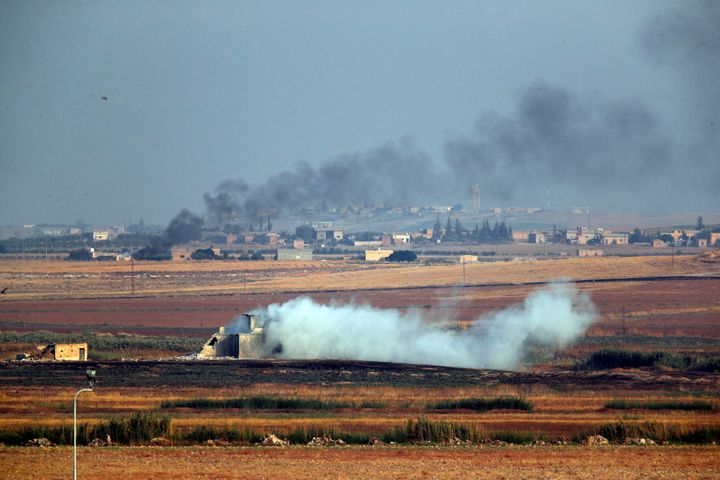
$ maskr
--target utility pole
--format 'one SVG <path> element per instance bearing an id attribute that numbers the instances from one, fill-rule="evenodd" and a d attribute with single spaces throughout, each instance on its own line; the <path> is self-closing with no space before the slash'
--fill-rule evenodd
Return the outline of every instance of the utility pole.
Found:
<path id="1" fill-rule="evenodd" d="M 463 277 L 463 286 L 467 285 L 466 284 L 466 276 L 465 263 L 464 259 L 460 262 L 462 263 Z"/>
<path id="2" fill-rule="evenodd" d="M 674 272 L 674 246 L 672 246 L 671 251 L 671 267 Z"/>
<path id="3" fill-rule="evenodd" d="M 131 294 L 134 295 L 135 293 L 135 286 L 134 267 L 134 258 L 131 254 Z"/>
<path id="4" fill-rule="evenodd" d="M 77 399 L 80 394 L 84 392 L 94 392 L 96 371 L 89 368 L 86 372 L 86 376 L 89 384 L 89 388 L 85 388 L 78 390 L 74 396 L 73 407 L 73 479 L 77 480 Z"/>

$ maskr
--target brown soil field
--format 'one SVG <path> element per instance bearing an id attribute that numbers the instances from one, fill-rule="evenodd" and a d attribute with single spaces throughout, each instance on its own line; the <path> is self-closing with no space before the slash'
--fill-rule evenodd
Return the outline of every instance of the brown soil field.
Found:
<path id="1" fill-rule="evenodd" d="M 290 293 L 314 291 L 453 286 L 463 285 L 463 268 L 459 265 L 397 265 L 385 263 L 372 264 L 347 261 L 280 262 L 263 261 L 259 262 L 137 262 L 135 268 L 135 295 L 190 295 L 206 293 Z M 464 282 L 468 285 L 482 285 L 544 282 L 560 279 L 586 280 L 595 279 L 720 274 L 720 264 L 700 262 L 694 255 L 674 258 L 653 257 L 568 258 L 555 260 L 466 264 Z M 5 260 L 0 263 L 0 282 L 9 289 L 2 300 L 50 298 L 73 298 L 127 295 L 131 293 L 130 265 L 82 262 Z"/>
<path id="2" fill-rule="evenodd" d="M 720 478 L 720 448 L 716 446 L 698 447 L 600 447 L 596 448 L 555 446 L 521 447 L 389 447 L 292 447 L 288 448 L 232 447 L 195 447 L 173 448 L 164 447 L 80 448 L 78 454 L 78 475 L 82 478 L 135 479 L 139 478 L 172 479 L 198 478 L 217 479 L 245 478 L 250 479 L 355 479 L 378 478 L 409 479 L 419 478 L 438 479 L 477 478 L 507 479 L 530 478 L 579 479 L 636 479 L 659 478 L 707 479 Z M 53 479 L 66 478 L 72 473 L 72 448 L 0 448 L 0 458 L 4 478 L 25 479 Z"/>
<path id="3" fill-rule="evenodd" d="M 0 331 L 24 331 L 44 329 L 60 332 L 75 331 L 89 327 L 96 331 L 114 333 L 121 332 L 207 336 L 219 326 L 227 324 L 235 315 L 274 303 L 287 301 L 298 295 L 293 293 L 255 293 L 245 294 L 75 299 L 48 299 L 0 301 Z M 577 284 L 579 289 L 589 294 L 598 311 L 598 318 L 588 331 L 588 336 L 611 337 L 621 334 L 624 317 L 626 335 L 663 338 L 669 336 L 720 339 L 720 279 L 714 280 L 675 280 L 590 283 Z M 338 302 L 368 303 L 380 308 L 419 309 L 425 312 L 427 317 L 465 323 L 480 316 L 521 302 L 529 292 L 542 287 L 535 285 L 514 286 L 474 286 L 443 288 L 314 292 L 305 294 L 323 303 Z"/>

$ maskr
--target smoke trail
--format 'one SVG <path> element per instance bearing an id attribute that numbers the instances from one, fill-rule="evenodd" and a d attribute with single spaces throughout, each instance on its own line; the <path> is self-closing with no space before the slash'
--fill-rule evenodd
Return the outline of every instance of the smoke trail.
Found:
<path id="1" fill-rule="evenodd" d="M 583 334 L 595 316 L 593 305 L 586 294 L 580 293 L 571 284 L 556 284 L 529 294 L 522 304 L 478 318 L 467 331 L 450 331 L 432 323 L 417 311 L 404 313 L 394 309 L 379 309 L 364 305 L 321 305 L 306 297 L 298 298 L 282 304 L 273 304 L 260 314 L 266 318 L 267 340 L 272 345 L 282 343 L 282 357 L 298 359 L 347 359 L 427 364 L 474 368 L 514 369 L 518 366 L 530 340 L 563 347 Z"/>

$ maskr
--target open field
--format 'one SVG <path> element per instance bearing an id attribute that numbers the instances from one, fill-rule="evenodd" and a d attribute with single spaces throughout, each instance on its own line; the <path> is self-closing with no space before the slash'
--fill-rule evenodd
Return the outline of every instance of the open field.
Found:
<path id="1" fill-rule="evenodd" d="M 716 446 L 694 447 L 687 446 L 654 448 L 623 446 L 598 448 L 578 447 L 353 447 L 332 448 L 184 447 L 178 448 L 156 447 L 131 447 L 104 449 L 79 448 L 78 457 L 78 475 L 83 478 L 135 479 L 140 478 L 169 479 L 201 478 L 224 479 L 240 478 L 257 479 L 342 479 L 391 478 L 395 479 L 428 478 L 448 479 L 471 478 L 513 479 L 522 478 L 585 479 L 616 479 L 681 478 L 690 480 L 718 478 L 720 469 L 720 448 Z M 0 448 L 0 463 L 7 478 L 22 479 L 65 479 L 72 471 L 72 452 L 70 448 L 30 449 Z"/>
<path id="2" fill-rule="evenodd" d="M 720 373 L 635 370 L 605 371 L 509 372 L 350 361 L 276 361 L 160 362 L 110 362 L 90 363 L 98 372 L 98 391 L 82 398 L 82 414 L 85 421 L 98 421 L 118 415 L 160 409 L 162 402 L 203 398 L 233 398 L 257 395 L 283 399 L 309 399 L 348 404 L 343 408 L 282 410 L 171 407 L 160 410 L 171 417 L 175 433 L 206 425 L 286 435 L 298 428 L 342 431 L 378 436 L 419 416 L 433 420 L 468 424 L 486 433 L 513 432 L 547 440 L 568 440 L 622 419 L 632 423 L 653 422 L 664 425 L 693 428 L 717 427 L 720 423 L 717 394 L 720 389 Z M 67 425 L 73 384 L 82 386 L 85 364 L 22 363 L 0 365 L 0 430 L 41 425 L 58 426 Z M 439 410 L 434 407 L 438 402 L 468 398 L 494 398 L 499 396 L 523 398 L 532 404 L 532 411 L 506 409 L 482 411 L 462 409 Z M 688 401 L 702 399 L 714 406 L 709 410 L 644 410 L 620 411 L 606 408 L 607 402 L 619 399 L 630 401 Z"/>
<path id="3" fill-rule="evenodd" d="M 135 262 L 135 295 L 142 296 L 265 293 L 293 293 L 319 291 L 347 291 L 391 288 L 444 287 L 464 285 L 497 285 L 553 281 L 559 279 L 587 280 L 688 275 L 720 275 L 720 262 L 712 263 L 699 262 L 695 256 L 679 256 L 674 259 L 667 257 L 568 258 L 555 260 L 481 263 L 465 265 L 465 277 L 461 265 L 399 265 L 388 263 L 371 264 L 348 261 L 272 262 Z M 132 290 L 131 267 L 127 262 L 123 263 L 6 260 L 0 263 L 0 284 L 9 287 L 2 300 L 104 297 L 130 295 Z"/>
<path id="4" fill-rule="evenodd" d="M 98 370 L 97 392 L 81 396 L 80 421 L 93 426 L 143 411 L 169 416 L 172 447 L 80 448 L 80 475 L 125 478 L 237 478 L 304 478 L 456 478 L 460 476 L 495 478 L 541 477 L 564 478 L 718 478 L 719 450 L 707 443 L 720 433 L 720 373 L 661 367 L 588 371 L 567 370 L 595 350 L 611 348 L 716 356 L 720 349 L 720 266 L 685 257 L 657 257 L 613 258 L 467 264 L 464 283 L 460 265 L 368 265 L 350 262 L 247 262 L 135 263 L 135 295 L 129 295 L 129 265 L 56 262 L 0 262 L 0 280 L 11 287 L 0 303 L 0 333 L 48 331 L 47 335 L 93 334 L 97 345 L 127 342 L 146 347 L 100 352 L 99 358 L 162 358 L 185 352 L 162 349 L 166 343 L 197 344 L 237 314 L 306 294 L 320 302 L 364 302 L 380 308 L 419 309 L 431 320 L 462 328 L 478 317 L 522 302 L 528 293 L 559 277 L 580 280 L 576 287 L 590 295 L 599 316 L 578 344 L 534 357 L 522 373 L 363 362 L 321 361 L 139 362 L 0 363 L 0 434 L 31 428 L 67 429 L 72 419 L 72 393 L 84 383 L 83 370 L 90 364 Z M 451 424 L 470 429 L 480 438 L 509 440 L 523 445 L 476 444 L 451 447 L 442 442 L 431 445 L 261 448 L 236 440 L 221 448 L 189 446 L 190 438 L 217 439 L 247 431 L 259 435 L 273 433 L 286 438 L 304 432 L 329 432 L 348 441 L 391 434 L 418 417 L 434 424 Z M 10 446 L 0 449 L 0 460 L 11 478 L 65 478 L 71 466 L 68 448 L 36 449 Z M 341 403 L 343 408 L 295 409 L 162 407 L 162 402 L 246 398 L 250 396 Z M 624 446 L 622 435 L 609 447 L 593 448 L 577 445 L 581 438 L 619 425 L 655 439 L 671 438 L 671 445 Z M 532 405 L 532 410 L 500 410 L 437 409 L 439 402 L 518 397 Z M 610 403 L 636 405 L 705 405 L 702 409 L 607 408 Z M 35 345 L 3 343 L 0 355 L 7 359 Z M 705 446 L 681 446 L 678 439 L 692 437 Z M 570 445 L 528 445 L 534 441 L 570 441 Z M 147 347 L 148 334 L 157 336 L 157 348 Z M 82 469 L 92 461 L 96 470 Z"/>

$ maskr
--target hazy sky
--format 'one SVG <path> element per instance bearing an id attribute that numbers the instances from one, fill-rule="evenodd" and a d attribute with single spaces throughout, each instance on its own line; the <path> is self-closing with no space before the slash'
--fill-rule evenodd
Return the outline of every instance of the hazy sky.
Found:
<path id="1" fill-rule="evenodd" d="M 683 72 L 702 78 L 705 64 L 696 62 L 694 72 L 672 45 L 654 51 L 652 31 L 675 10 L 716 7 L 693 1 L 417 1 L 56 1 L 2 0 L 0 8 L 0 225 L 85 220 L 109 225 L 143 217 L 146 222 L 166 223 L 182 206 L 202 213 L 204 195 L 225 179 L 241 178 L 254 186 L 304 160 L 314 167 L 334 156 L 368 151 L 390 142 L 411 144 L 435 165 L 469 168 L 482 185 L 484 167 L 511 173 L 534 175 L 533 157 L 586 154 L 588 144 L 545 148 L 544 137 L 519 152 L 503 143 L 508 137 L 527 145 L 527 129 L 518 113 L 548 100 L 531 96 L 533 87 L 548 91 L 570 109 L 606 118 L 631 117 L 630 126 L 646 129 L 640 139 L 623 137 L 623 152 L 657 152 L 665 161 L 646 190 L 646 198 L 626 210 L 718 210 L 718 182 L 706 177 L 720 172 L 707 155 L 707 136 L 718 146 L 716 123 L 705 132 L 693 123 L 697 117 Z M 486 204 L 585 205 L 601 211 L 621 208 L 610 196 L 632 187 L 611 177 L 601 189 L 592 189 L 593 170 L 561 167 L 566 187 L 548 185 L 526 194 L 503 192 L 487 184 Z M 700 166 L 693 173 L 703 185 L 671 200 L 663 192 L 676 181 L 674 173 L 693 143 Z M 478 149 L 512 164 L 474 164 Z M 618 170 L 618 175 L 639 175 L 655 168 L 645 160 L 635 170 Z M 700 16 L 717 42 L 718 16 Z M 594 134 L 601 128 L 591 122 L 578 135 Z M 717 44 L 699 40 L 720 58 Z M 677 41 L 661 32 L 654 43 Z M 704 88 L 718 90 L 710 78 Z M 519 169 L 514 157 L 524 157 Z"/>

